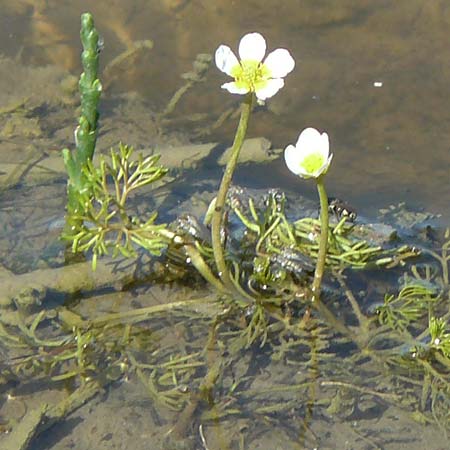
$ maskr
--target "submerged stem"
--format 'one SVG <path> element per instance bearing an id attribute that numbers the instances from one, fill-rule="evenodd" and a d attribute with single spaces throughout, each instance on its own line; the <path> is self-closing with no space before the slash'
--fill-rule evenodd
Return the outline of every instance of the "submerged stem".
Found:
<path id="1" fill-rule="evenodd" d="M 209 267 L 205 262 L 199 251 L 194 246 L 188 245 L 184 245 L 183 247 L 186 254 L 190 259 L 192 264 L 203 277 L 207 281 L 213 286 L 220 291 L 224 291 L 224 287 L 220 281 L 220 280 L 216 278 L 212 272 Z"/>
<path id="2" fill-rule="evenodd" d="M 241 107 L 241 115 L 231 151 L 231 154 L 226 166 L 217 195 L 211 223 L 212 227 L 212 245 L 216 266 L 219 276 L 226 287 L 233 292 L 237 291 L 231 279 L 226 263 L 221 238 L 221 231 L 223 223 L 223 216 L 227 195 L 238 160 L 240 152 L 246 133 L 252 106 L 253 98 L 253 93 L 248 93 Z"/>
<path id="3" fill-rule="evenodd" d="M 328 207 L 328 199 L 323 181 L 323 177 L 321 176 L 316 180 L 320 203 L 320 218 L 321 226 L 319 248 L 312 289 L 313 296 L 312 301 L 316 302 L 320 301 L 320 293 L 321 283 L 324 271 L 328 244 L 328 230 L 329 226 Z"/>
<path id="4" fill-rule="evenodd" d="M 336 330 L 344 335 L 350 337 L 359 347 L 361 344 L 360 339 L 342 322 L 332 313 L 324 303 L 320 301 L 320 293 L 322 280 L 325 266 L 328 244 L 329 217 L 328 210 L 328 199 L 323 181 L 323 176 L 316 178 L 318 192 L 320 201 L 320 219 L 321 227 L 318 253 L 312 288 L 312 301 L 317 311 L 324 317 L 327 322 L 333 326 Z"/>

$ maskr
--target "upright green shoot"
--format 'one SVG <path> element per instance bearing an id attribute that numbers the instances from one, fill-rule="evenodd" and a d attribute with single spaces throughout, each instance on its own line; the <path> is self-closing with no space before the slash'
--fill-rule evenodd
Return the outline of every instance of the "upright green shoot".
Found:
<path id="1" fill-rule="evenodd" d="M 84 171 L 88 164 L 93 159 L 98 131 L 97 124 L 99 115 L 98 110 L 98 104 L 102 89 L 102 86 L 98 77 L 99 51 L 100 52 L 99 36 L 90 13 L 84 13 L 81 17 L 81 30 L 80 34 L 83 47 L 81 58 L 84 71 L 80 76 L 79 85 L 81 100 L 81 113 L 78 126 L 75 131 L 75 140 L 76 148 L 73 152 L 67 148 L 63 150 L 63 157 L 68 176 L 68 202 L 67 206 L 68 218 L 66 224 L 68 230 L 71 226 L 71 218 L 81 203 L 77 200 L 78 195 L 86 189 Z"/>

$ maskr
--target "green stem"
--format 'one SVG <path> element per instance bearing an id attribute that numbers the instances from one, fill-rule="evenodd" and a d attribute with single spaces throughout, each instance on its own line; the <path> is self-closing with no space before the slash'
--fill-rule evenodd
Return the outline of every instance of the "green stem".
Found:
<path id="1" fill-rule="evenodd" d="M 312 289 L 313 296 L 312 299 L 313 302 L 320 302 L 320 289 L 325 265 L 328 243 L 328 230 L 329 226 L 328 207 L 328 199 L 323 181 L 323 177 L 321 175 L 317 180 L 317 186 L 320 202 L 320 214 L 321 230 L 320 235 L 319 248 Z"/>
<path id="2" fill-rule="evenodd" d="M 82 171 L 93 158 L 97 138 L 98 106 L 102 88 L 98 75 L 99 54 L 100 50 L 98 33 L 95 27 L 93 17 L 89 12 L 81 15 L 81 28 L 80 35 L 83 47 L 81 58 L 82 64 L 84 70 L 80 77 L 79 88 L 81 99 L 81 113 L 78 125 L 75 130 L 76 150 L 71 152 L 68 148 L 62 150 L 63 158 L 68 175 L 68 181 L 67 192 L 68 196 L 66 221 L 64 234 L 68 234 L 75 228 L 81 226 L 81 221 L 73 217 L 81 206 L 79 200 L 80 191 L 86 187 L 85 178 Z M 71 258 L 71 251 L 66 255 Z"/>
<path id="3" fill-rule="evenodd" d="M 207 281 L 212 285 L 216 287 L 220 291 L 226 291 L 220 280 L 216 278 L 209 267 L 204 260 L 200 252 L 197 247 L 189 244 L 184 243 L 182 238 L 178 237 L 175 233 L 164 228 L 158 231 L 158 234 L 165 239 L 174 242 L 179 239 L 178 244 L 183 243 L 183 248 L 186 254 L 191 260 L 192 264 L 196 269 L 204 278 Z"/>
<path id="4" fill-rule="evenodd" d="M 204 260 L 197 248 L 187 244 L 183 246 L 184 250 L 186 254 L 190 259 L 192 264 L 196 269 L 203 277 L 207 281 L 213 286 L 220 291 L 224 291 L 224 287 L 220 281 L 220 280 L 216 278 Z"/>
<path id="5" fill-rule="evenodd" d="M 227 163 L 217 195 L 211 223 L 212 229 L 212 245 L 217 271 L 224 285 L 233 292 L 237 291 L 230 277 L 225 258 L 221 238 L 221 231 L 223 223 L 223 216 L 227 195 L 238 160 L 240 152 L 246 133 L 253 102 L 253 93 L 248 93 L 241 107 L 241 115 L 231 151 L 231 155 Z"/>
<path id="6" fill-rule="evenodd" d="M 79 120 L 79 124 L 75 131 L 76 141 L 76 151 L 63 150 L 63 156 L 65 164 L 69 177 L 69 193 L 68 206 L 69 212 L 78 206 L 75 198 L 80 190 L 84 188 L 84 182 L 82 170 L 93 157 L 97 138 L 98 106 L 102 88 L 98 75 L 99 53 L 99 36 L 94 24 L 92 15 L 88 13 L 84 13 L 81 17 L 81 28 L 80 35 L 83 47 L 83 51 L 81 56 L 82 64 L 84 70 L 80 77 L 79 84 L 79 88 L 81 100 L 81 114 Z"/>

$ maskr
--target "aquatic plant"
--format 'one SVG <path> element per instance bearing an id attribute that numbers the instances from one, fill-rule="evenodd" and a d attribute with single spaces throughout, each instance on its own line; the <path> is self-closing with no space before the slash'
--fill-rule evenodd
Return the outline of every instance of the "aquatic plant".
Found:
<path id="1" fill-rule="evenodd" d="M 229 270 L 225 261 L 221 238 L 224 210 L 228 192 L 246 133 L 255 95 L 261 102 L 274 95 L 284 86 L 283 77 L 293 70 L 295 63 L 288 51 L 284 49 L 277 49 L 262 62 L 266 51 L 265 39 L 258 33 L 251 33 L 244 36 L 239 45 L 239 53 L 241 60 L 239 61 L 228 46 L 222 45 L 216 50 L 215 59 L 217 67 L 222 71 L 235 78 L 233 82 L 226 83 L 221 86 L 232 93 L 245 94 L 245 99 L 242 104 L 241 114 L 231 151 L 217 194 L 212 206 L 211 223 L 212 246 L 218 273 L 225 287 L 241 296 L 243 291 L 237 287 L 229 273 Z"/>
<path id="2" fill-rule="evenodd" d="M 110 254 L 114 257 L 120 254 L 126 257 L 136 256 L 136 245 L 143 248 L 153 255 L 160 255 L 166 244 L 163 230 L 167 227 L 163 224 L 156 225 L 157 213 L 153 212 L 146 218 L 138 217 L 128 210 L 129 198 L 136 190 L 160 180 L 168 171 L 158 164 L 159 156 L 155 155 L 144 159 L 140 155 L 133 161 L 133 148 L 120 144 L 117 151 L 112 149 L 108 159 L 102 155 L 99 159 L 98 167 L 88 160 L 82 170 L 84 188 L 75 197 L 76 203 L 71 214 L 71 222 L 76 222 L 79 226 L 73 226 L 63 234 L 63 238 L 71 243 L 73 253 L 91 251 L 93 269 L 95 270 L 98 256 Z"/>
<path id="3" fill-rule="evenodd" d="M 64 149 L 62 153 L 68 176 L 68 213 L 67 217 L 69 221 L 74 218 L 72 214 L 80 207 L 77 197 L 85 188 L 84 170 L 92 159 L 94 154 L 98 131 L 97 127 L 98 117 L 98 104 L 102 90 L 102 86 L 98 76 L 98 70 L 100 47 L 99 36 L 94 24 L 93 16 L 89 13 L 84 13 L 81 17 L 81 30 L 80 34 L 83 47 L 81 58 L 84 71 L 80 76 L 79 87 L 81 102 L 81 113 L 78 126 L 75 130 L 75 150 Z M 68 230 L 72 225 L 68 222 L 67 226 Z"/>
<path id="4" fill-rule="evenodd" d="M 331 163 L 328 136 L 310 127 L 302 132 L 295 146 L 289 145 L 285 151 L 285 158 L 289 169 L 299 176 L 316 180 L 320 201 L 320 224 L 313 218 L 302 218 L 292 224 L 284 214 L 285 200 L 282 193 L 269 193 L 261 210 L 250 197 L 245 208 L 230 189 L 255 99 L 261 102 L 276 94 L 284 85 L 283 77 L 293 70 L 295 62 L 287 49 L 276 49 L 265 58 L 266 44 L 260 33 L 249 33 L 240 40 L 238 59 L 227 45 L 220 45 L 216 51 L 215 60 L 218 68 L 235 79 L 221 86 L 232 93 L 245 94 L 239 122 L 227 164 L 216 196 L 205 215 L 204 225 L 189 215 L 176 221 L 175 226 L 156 223 L 157 211 L 149 213 L 147 218 L 140 217 L 128 209 L 129 193 L 162 179 L 167 170 L 157 164 L 158 156 L 134 159 L 132 148 L 122 144 L 118 151 L 111 150 L 110 162 L 102 156 L 97 167 L 91 160 L 95 140 L 82 141 L 84 135 L 81 123 L 89 124 L 90 138 L 97 136 L 95 126 L 83 117 L 86 113 L 94 122 L 97 117 L 96 102 L 82 100 L 82 115 L 77 133 L 81 133 L 76 143 L 82 147 L 81 155 L 90 154 L 76 170 L 77 182 L 72 182 L 73 159 L 68 152 L 64 152 L 69 173 L 69 186 L 79 186 L 69 201 L 67 218 L 71 226 L 65 230 L 64 238 L 70 241 L 73 252 L 91 252 L 94 269 L 99 255 L 135 257 L 137 247 L 143 248 L 157 257 L 167 248 L 165 257 L 178 259 L 180 251 L 201 276 L 221 292 L 231 294 L 236 302 L 242 306 L 259 302 L 268 296 L 258 286 L 270 285 L 277 291 L 274 282 L 279 283 L 282 291 L 286 282 L 297 285 L 302 271 L 300 291 L 310 289 L 311 295 L 304 292 L 307 298 L 318 304 L 325 265 L 344 267 L 363 267 L 370 263 L 394 266 L 417 252 L 405 247 L 391 251 L 369 243 L 358 235 L 352 224 L 346 225 L 348 216 L 342 218 L 329 234 L 328 227 L 328 201 L 323 182 L 324 177 Z M 225 217 L 231 210 L 249 231 L 238 247 L 246 251 L 237 251 L 230 247 Z M 95 78 L 97 59 L 85 66 L 90 75 L 81 77 L 82 94 L 89 98 L 86 82 L 89 78 L 89 89 L 99 89 L 99 81 Z M 92 56 L 93 44 L 98 45 L 98 38 L 90 16 L 83 16 L 83 37 L 90 36 L 90 50 L 86 54 Z M 188 84 L 203 80 L 209 59 L 202 56 L 194 65 L 195 75 L 189 77 Z M 187 84 L 170 101 L 161 118 L 173 111 L 179 97 L 187 91 Z M 309 287 L 308 269 L 314 263 L 316 267 L 313 279 Z M 257 263 L 250 272 L 246 268 L 248 255 Z M 332 314 L 321 304 L 322 312 L 331 319 Z M 256 233 L 254 242 L 248 239 Z"/>
<path id="5" fill-rule="evenodd" d="M 320 288 L 323 275 L 328 244 L 328 198 L 324 185 L 323 178 L 329 168 L 333 155 L 329 153 L 329 141 L 327 133 L 319 133 L 315 128 L 307 128 L 301 133 L 295 146 L 289 145 L 285 150 L 285 160 L 288 167 L 294 174 L 304 178 L 314 178 L 316 181 L 320 202 L 320 243 L 314 279 L 312 287 L 313 296 L 312 301 L 319 301 L 320 295 Z"/>

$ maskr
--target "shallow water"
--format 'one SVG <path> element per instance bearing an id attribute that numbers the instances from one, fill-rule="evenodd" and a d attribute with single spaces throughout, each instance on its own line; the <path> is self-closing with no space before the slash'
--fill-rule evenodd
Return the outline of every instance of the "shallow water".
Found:
<path id="1" fill-rule="evenodd" d="M 239 99 L 218 88 L 225 78 L 212 66 L 205 82 L 195 87 L 180 103 L 162 134 L 153 121 L 153 111 L 163 109 L 198 53 L 212 53 L 221 42 L 236 48 L 240 37 L 248 31 L 260 31 L 267 39 L 269 48 L 288 47 L 298 64 L 294 72 L 287 77 L 284 90 L 253 115 L 248 136 L 265 136 L 279 149 L 296 140 L 301 129 L 311 125 L 329 133 L 335 160 L 327 178 L 330 193 L 352 203 L 362 217 L 376 218 L 379 208 L 405 201 L 410 209 L 442 215 L 439 224 L 449 224 L 450 173 L 448 88 L 450 80 L 448 49 L 450 6 L 446 0 L 386 0 L 284 1 L 281 6 L 274 0 L 237 2 L 193 0 L 130 1 L 72 2 L 19 0 L 2 0 L 3 16 L 0 20 L 0 53 L 16 60 L 10 79 L 2 79 L 1 105 L 13 105 L 24 96 L 26 113 L 0 115 L 3 159 L 10 162 L 25 149 L 32 155 L 55 154 L 63 147 L 72 144 L 76 102 L 72 103 L 73 87 L 60 87 L 69 74 L 79 76 L 79 16 L 88 6 L 106 43 L 101 62 L 104 66 L 136 40 L 152 39 L 154 48 L 137 56 L 131 65 L 109 77 L 102 101 L 102 120 L 99 147 L 102 151 L 122 140 L 138 147 L 180 145 L 190 141 L 231 142 L 236 119 L 231 119 L 210 134 L 194 137 L 202 125 L 211 125 L 226 108 L 238 105 Z M 329 365 L 319 365 L 322 372 L 301 373 L 309 363 L 277 342 L 276 350 L 282 360 L 275 362 L 261 350 L 249 352 L 225 374 L 227 384 L 244 376 L 247 390 L 264 393 L 263 397 L 246 397 L 245 388 L 229 397 L 243 413 L 220 420 L 220 411 L 213 411 L 203 430 L 195 430 L 197 448 L 223 449 L 246 448 L 297 448 L 356 449 L 447 448 L 445 433 L 434 425 L 420 426 L 390 398 L 369 395 L 346 399 L 334 399 L 350 392 L 336 388 L 343 379 L 362 383 L 374 373 L 370 364 L 355 368 L 350 356 L 334 374 Z M 154 401 L 135 378 L 107 388 L 109 393 L 38 440 L 32 450 L 75 448 L 80 449 L 139 448 L 165 448 L 161 438 L 178 416 Z M 61 250 L 53 225 L 64 213 L 65 180 L 60 178 L 35 186 L 25 181 L 3 195 L 1 212 L 3 265 L 14 273 L 59 263 L 56 253 Z M 262 165 L 247 164 L 237 172 L 237 183 L 260 188 L 276 186 L 314 198 L 313 186 L 288 174 L 281 159 Z M 190 292 L 154 289 L 96 298 L 96 303 L 82 306 L 79 311 L 87 315 L 125 308 L 134 300 L 137 308 L 194 295 Z M 209 330 L 200 314 L 187 323 L 176 315 L 144 326 L 177 331 L 166 347 L 182 352 L 201 349 Z M 178 184 L 172 198 L 162 200 L 173 213 L 194 192 L 210 196 L 219 171 L 206 162 L 200 174 L 192 170 L 184 183 Z M 313 380 L 336 383 L 318 393 L 308 387 L 306 403 L 303 390 L 279 394 L 270 393 L 270 388 Z M 60 391 L 26 393 L 29 408 L 64 393 Z M 386 388 L 378 374 L 368 386 L 383 393 Z M 190 123 L 184 119 L 197 113 L 207 113 L 203 122 Z M 263 413 L 261 408 L 287 403 L 278 413 Z M 308 352 L 312 352 L 311 336 L 306 337 Z M 22 412 L 13 408 L 12 417 L 20 417 Z M 344 350 L 332 348 L 329 352 L 338 355 Z"/>

